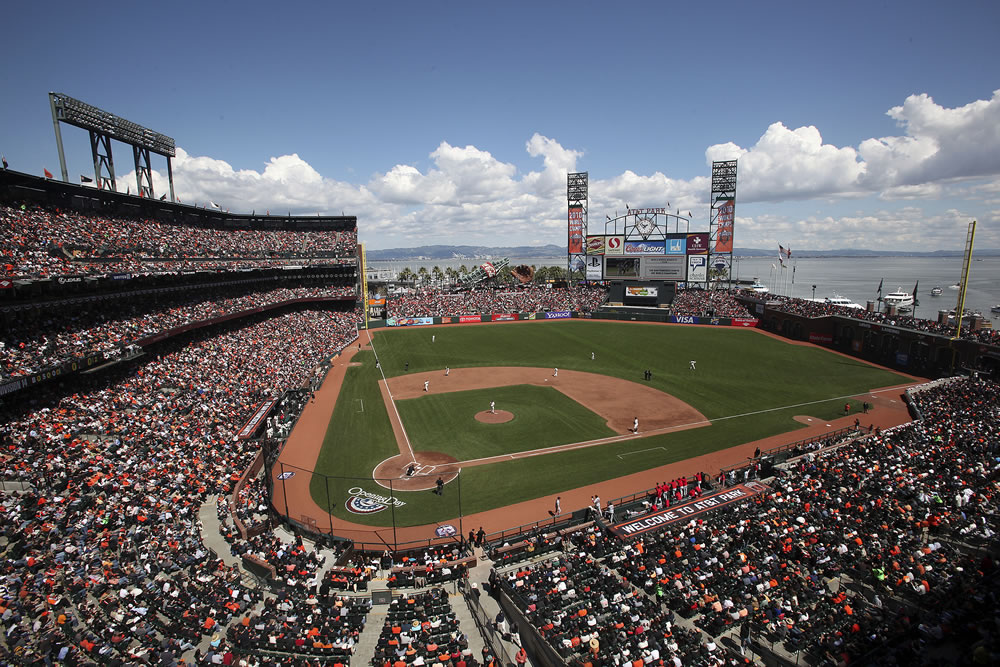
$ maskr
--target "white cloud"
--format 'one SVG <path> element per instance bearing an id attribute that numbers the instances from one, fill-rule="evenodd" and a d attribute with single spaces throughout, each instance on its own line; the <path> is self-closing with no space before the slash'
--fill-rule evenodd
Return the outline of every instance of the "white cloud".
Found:
<path id="1" fill-rule="evenodd" d="M 828 247 L 829 238 L 844 239 L 839 247 L 906 243 L 918 248 L 925 239 L 936 240 L 942 224 L 954 226 L 971 218 L 969 212 L 952 211 L 954 218 L 934 222 L 941 212 L 910 208 L 884 211 L 882 202 L 921 201 L 930 207 L 943 198 L 995 207 L 1000 173 L 1000 89 L 988 100 L 980 100 L 955 108 L 943 108 L 926 95 L 913 95 L 887 112 L 902 128 L 902 135 L 865 139 L 855 147 L 825 144 L 819 128 L 810 125 L 792 129 L 779 122 L 771 124 L 752 147 L 742 147 L 731 142 L 708 146 L 705 161 L 739 158 L 738 243 L 746 247 L 790 242 L 794 236 L 798 247 Z M 443 141 L 429 154 L 432 166 L 425 171 L 400 163 L 360 184 L 326 178 L 296 154 L 272 157 L 260 170 L 236 170 L 226 161 L 178 150 L 174 168 L 177 193 L 185 203 L 203 205 L 212 200 L 231 210 L 302 214 L 345 212 L 359 216 L 362 238 L 376 248 L 434 243 L 513 244 L 530 242 L 565 243 L 566 173 L 581 169 L 582 151 L 562 146 L 556 139 L 535 133 L 523 144 L 527 155 L 538 163 L 538 168 L 524 172 L 475 145 L 453 146 Z M 623 211 L 627 202 L 637 206 L 665 206 L 694 214 L 692 229 L 705 229 L 710 179 L 707 175 L 678 180 L 663 173 L 641 174 L 629 171 L 590 183 L 591 231 L 602 232 L 605 213 Z M 838 217 L 778 214 L 775 203 L 818 200 L 825 203 L 865 198 L 873 211 Z M 167 190 L 165 175 L 154 171 L 154 187 L 159 194 Z M 940 236 L 946 247 L 957 246 L 951 231 Z M 134 185 L 134 172 L 118 181 Z"/>

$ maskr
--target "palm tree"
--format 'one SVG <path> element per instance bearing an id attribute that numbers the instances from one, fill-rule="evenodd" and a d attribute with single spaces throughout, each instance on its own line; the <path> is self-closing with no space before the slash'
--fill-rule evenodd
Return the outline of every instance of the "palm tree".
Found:
<path id="1" fill-rule="evenodd" d="M 469 273 L 469 271 L 465 264 L 462 264 L 458 269 L 459 274 L 464 277 L 465 276 Z"/>
<path id="2" fill-rule="evenodd" d="M 414 278 L 414 275 L 412 271 L 409 267 L 405 267 L 400 271 L 398 275 L 398 279 L 402 282 L 412 282 Z"/>
<path id="3" fill-rule="evenodd" d="M 436 282 L 440 283 L 443 277 L 443 272 L 439 266 L 435 265 L 432 269 L 432 273 L 433 277 Z"/>
<path id="4" fill-rule="evenodd" d="M 418 271 L 418 274 L 422 283 L 425 284 L 427 283 L 429 274 L 427 268 L 422 266 Z"/>
<path id="5" fill-rule="evenodd" d="M 458 276 L 458 271 L 452 267 L 447 267 L 444 272 L 449 281 L 453 283 L 455 282 Z"/>

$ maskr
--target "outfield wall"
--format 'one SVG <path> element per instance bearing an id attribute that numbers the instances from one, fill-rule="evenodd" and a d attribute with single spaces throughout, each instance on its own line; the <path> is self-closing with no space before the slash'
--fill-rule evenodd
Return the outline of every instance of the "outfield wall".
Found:
<path id="1" fill-rule="evenodd" d="M 575 318 L 613 320 L 657 322 L 664 323 L 747 327 L 756 327 L 759 320 L 750 318 L 712 318 L 684 315 L 673 315 L 655 310 L 624 308 L 620 310 L 604 310 L 596 312 L 554 311 L 523 313 L 502 313 L 424 317 L 411 317 L 376 319 L 368 321 L 368 329 L 391 327 L 454 324 L 474 324 L 519 321 L 545 321 Z"/>

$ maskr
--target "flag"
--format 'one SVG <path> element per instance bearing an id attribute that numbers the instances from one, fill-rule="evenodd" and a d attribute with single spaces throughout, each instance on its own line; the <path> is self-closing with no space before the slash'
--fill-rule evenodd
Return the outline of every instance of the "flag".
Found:
<path id="1" fill-rule="evenodd" d="M 93 179 L 81 174 L 80 177 L 81 183 L 92 183 Z"/>
<path id="2" fill-rule="evenodd" d="M 772 270 L 776 270 L 777 267 L 776 266 L 773 262 L 772 264 Z"/>
<path id="3" fill-rule="evenodd" d="M 166 199 L 166 194 L 164 194 L 158 199 L 161 201 L 165 201 Z"/>
<path id="4" fill-rule="evenodd" d="M 785 268 L 784 259 L 782 253 L 779 252 L 778 258 L 778 262 L 779 262 L 782 268 Z"/>
<path id="5" fill-rule="evenodd" d="M 917 280 L 913 289 L 913 294 L 912 292 L 914 303 L 913 302 L 914 308 L 919 306 L 919 301 L 917 296 L 919 283 L 919 280 Z"/>
<path id="6" fill-rule="evenodd" d="M 53 179 L 54 177 L 52 173 L 45 168 L 43 166 L 43 170 L 45 178 L 49 179 Z"/>
<path id="7" fill-rule="evenodd" d="M 219 205 L 213 201 L 210 201 L 211 208 L 212 207 L 216 209 L 220 209 L 221 208 L 220 205 Z"/>
<path id="8" fill-rule="evenodd" d="M 7 169 L 8 167 L 8 163 L 5 157 L 6 156 L 0 156 L 1 159 L 2 157 L 2 165 L 4 169 Z"/>
<path id="9" fill-rule="evenodd" d="M 884 279 L 880 279 L 880 282 L 877 290 L 877 294 L 880 296 L 882 292 Z"/>
<path id="10" fill-rule="evenodd" d="M 779 257 L 784 257 L 786 252 L 784 247 L 779 244 Z"/>
<path id="11" fill-rule="evenodd" d="M 790 260 L 791 255 L 791 251 L 790 247 L 788 248 L 786 248 L 786 258 L 789 258 Z"/>

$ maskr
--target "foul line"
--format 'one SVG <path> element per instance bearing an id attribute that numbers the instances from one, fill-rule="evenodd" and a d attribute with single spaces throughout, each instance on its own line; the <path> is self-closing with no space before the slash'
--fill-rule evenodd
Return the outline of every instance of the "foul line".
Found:
<path id="1" fill-rule="evenodd" d="M 413 450 L 403 423 L 400 416 L 388 382 L 384 374 L 384 370 L 381 366 L 379 359 L 370 330 L 368 330 L 369 343 L 375 356 L 379 371 L 385 384 L 386 390 L 389 396 L 391 404 L 408 450 L 411 462 L 416 462 L 415 455 Z"/>
<path id="2" fill-rule="evenodd" d="M 652 447 L 647 449 L 628 452 L 623 453 L 616 456 L 621 459 L 625 456 L 652 451 L 659 449 L 659 450 L 666 451 L 665 447 Z"/>

